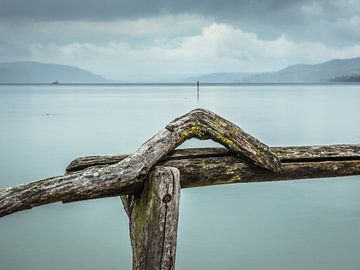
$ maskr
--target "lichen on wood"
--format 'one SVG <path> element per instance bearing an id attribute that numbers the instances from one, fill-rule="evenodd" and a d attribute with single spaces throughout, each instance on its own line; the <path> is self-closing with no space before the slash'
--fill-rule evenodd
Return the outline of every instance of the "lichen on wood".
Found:
<path id="1" fill-rule="evenodd" d="M 227 149 L 223 148 L 198 148 L 180 149 L 173 151 L 157 162 L 158 165 L 167 166 L 172 166 L 177 168 L 181 171 L 180 178 L 182 188 L 196 187 L 210 185 L 253 182 L 305 179 L 357 175 L 360 175 L 360 145 L 328 145 L 326 146 L 300 146 L 272 147 L 271 149 L 279 158 L 282 164 L 282 168 L 280 172 L 272 172 L 253 165 L 245 159 L 237 156 Z M 103 164 L 106 160 L 110 164 L 117 161 L 122 156 L 92 156 L 92 158 L 79 158 L 68 166 L 69 171 L 75 171 L 85 166 L 90 166 L 97 165 L 97 159 Z"/>
<path id="2" fill-rule="evenodd" d="M 124 201 L 124 207 L 129 216 L 130 236 L 133 253 L 133 270 L 170 270 L 175 269 L 176 246 L 180 193 L 180 184 L 179 171 L 175 168 L 158 166 L 151 171 L 147 181 L 145 182 L 143 190 L 139 193 L 130 195 Z"/>

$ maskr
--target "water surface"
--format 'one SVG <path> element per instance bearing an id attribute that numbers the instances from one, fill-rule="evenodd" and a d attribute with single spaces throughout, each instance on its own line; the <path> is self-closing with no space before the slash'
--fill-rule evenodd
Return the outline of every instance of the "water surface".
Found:
<path id="1" fill-rule="evenodd" d="M 191 86 L 45 86 L 11 86 L 1 85 L 0 93 L 0 187 L 10 186 L 33 180 L 61 174 L 70 160 L 79 156 L 101 154 L 129 153 L 134 151 L 144 142 L 174 118 L 197 107 L 210 109 L 234 122 L 250 133 L 271 146 L 353 143 L 360 143 L 360 85 L 303 85 L 209 86 L 200 88 L 200 100 L 196 99 L 196 88 Z M 238 184 L 182 190 L 178 240 L 177 269 L 250 269 L 298 270 L 360 269 L 360 176 L 304 181 Z M 28 270 L 131 269 L 131 252 L 128 234 L 128 221 L 118 197 L 67 204 L 53 204 L 14 214 L 0 219 L 0 270 Z M 192 140 L 185 147 L 213 146 L 217 144 Z"/>

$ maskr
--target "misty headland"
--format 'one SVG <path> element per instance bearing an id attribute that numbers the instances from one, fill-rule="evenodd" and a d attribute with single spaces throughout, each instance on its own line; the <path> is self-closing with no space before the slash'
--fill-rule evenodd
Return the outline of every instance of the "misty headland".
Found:
<path id="1" fill-rule="evenodd" d="M 86 70 L 77 67 L 65 65 L 34 62 L 22 62 L 0 63 L 0 83 L 49 83 L 53 82 L 66 83 L 143 83 L 192 83 L 198 81 L 202 83 L 321 83 L 360 82 L 360 57 L 349 59 L 335 59 L 322 63 L 310 65 L 311 64 L 297 64 L 286 67 L 278 71 L 258 73 L 244 72 L 219 72 L 183 78 L 181 77 L 172 80 L 158 81 L 123 81 L 107 79 L 102 76 Z"/>

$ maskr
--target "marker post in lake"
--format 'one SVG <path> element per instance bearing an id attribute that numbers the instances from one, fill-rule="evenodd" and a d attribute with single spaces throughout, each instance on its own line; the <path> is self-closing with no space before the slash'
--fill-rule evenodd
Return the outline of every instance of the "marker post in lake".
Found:
<path id="1" fill-rule="evenodd" d="M 197 81 L 197 100 L 199 100 L 199 89 L 200 85 L 199 81 Z"/>
<path id="2" fill-rule="evenodd" d="M 134 153 L 127 155 L 99 156 L 82 157 L 72 161 L 66 169 L 65 175 L 53 177 L 0 190 L 0 216 L 4 216 L 20 211 L 38 206 L 61 201 L 65 203 L 83 200 L 116 196 L 120 196 L 125 210 L 129 218 L 134 270 L 147 269 L 175 269 L 177 229 L 179 211 L 180 189 L 185 188 L 224 184 L 302 179 L 356 175 L 360 175 L 360 145 L 299 146 L 287 147 L 269 147 L 231 122 L 207 110 L 196 109 L 170 122 L 167 126 L 146 142 Z M 199 148 L 175 150 L 175 148 L 190 138 L 210 139 L 222 144 L 224 148 Z"/>

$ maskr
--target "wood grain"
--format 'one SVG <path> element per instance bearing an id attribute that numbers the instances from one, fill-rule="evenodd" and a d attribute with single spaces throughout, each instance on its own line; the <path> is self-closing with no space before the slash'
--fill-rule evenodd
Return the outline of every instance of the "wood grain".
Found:
<path id="1" fill-rule="evenodd" d="M 129 216 L 130 224 L 130 236 L 133 253 L 133 270 L 171 270 L 175 269 L 177 230 L 179 213 L 180 185 L 179 171 L 176 168 L 156 166 L 151 172 L 147 181 L 145 181 L 144 188 L 140 194 L 128 195 L 124 200 L 124 207 Z"/>

